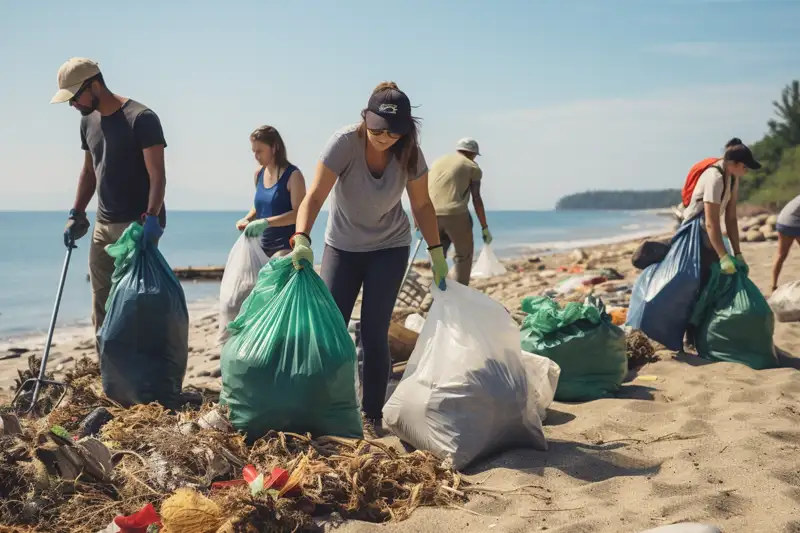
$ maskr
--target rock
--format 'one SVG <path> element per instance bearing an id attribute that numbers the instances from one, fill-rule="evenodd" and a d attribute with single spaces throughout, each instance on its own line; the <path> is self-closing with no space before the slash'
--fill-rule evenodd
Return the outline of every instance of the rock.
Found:
<path id="1" fill-rule="evenodd" d="M 537 256 L 533 257 L 529 257 L 527 261 L 530 263 L 541 263 L 541 259 Z"/>
<path id="2" fill-rule="evenodd" d="M 764 225 L 760 227 L 758 231 L 766 235 L 767 234 L 772 233 L 776 229 L 772 226 L 768 225 Z"/>
<path id="3" fill-rule="evenodd" d="M 587 256 L 586 252 L 582 249 L 578 248 L 573 251 L 570 255 L 570 257 L 574 262 L 579 263 L 583 262 L 587 260 Z"/>
<path id="4" fill-rule="evenodd" d="M 777 219 L 778 219 L 777 215 L 770 215 L 766 220 L 766 224 L 774 227 L 775 226 L 777 225 Z"/>
<path id="5" fill-rule="evenodd" d="M 211 372 L 209 371 L 201 371 L 196 374 L 197 377 L 209 377 L 211 376 Z"/>
<path id="6" fill-rule="evenodd" d="M 210 377 L 215 378 L 220 378 L 221 376 L 221 370 L 219 367 L 211 372 Z"/>
<path id="7" fill-rule="evenodd" d="M 765 235 L 766 239 L 770 241 L 775 241 L 779 240 L 779 234 L 776 230 Z"/>
<path id="8" fill-rule="evenodd" d="M 220 354 L 213 354 L 215 355 L 211 355 L 208 359 L 210 361 L 216 361 L 220 360 L 221 356 Z"/>
<path id="9" fill-rule="evenodd" d="M 17 354 L 21 355 L 26 353 L 30 351 L 28 348 L 22 347 L 11 347 L 7 349 L 8 352 Z"/>
<path id="10" fill-rule="evenodd" d="M 2 414 L 0 417 L 0 436 L 5 436 L 18 435 L 22 433 L 22 429 L 18 419 L 15 415 L 11 414 Z"/>
<path id="11" fill-rule="evenodd" d="M 769 215 L 765 214 L 763 214 L 756 216 L 755 219 L 754 219 L 758 225 L 762 225 L 766 224 L 768 219 L 769 219 Z"/>
<path id="12" fill-rule="evenodd" d="M 766 239 L 765 235 L 761 232 L 756 230 L 751 230 L 746 234 L 747 240 L 746 242 L 754 243 L 757 242 L 764 242 Z"/>

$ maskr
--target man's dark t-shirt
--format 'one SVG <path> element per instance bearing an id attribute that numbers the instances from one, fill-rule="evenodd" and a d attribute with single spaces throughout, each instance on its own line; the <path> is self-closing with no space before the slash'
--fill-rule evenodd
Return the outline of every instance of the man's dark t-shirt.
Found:
<path id="1" fill-rule="evenodd" d="M 82 148 L 91 152 L 97 183 L 98 205 L 97 220 L 103 224 L 138 221 L 148 206 L 150 182 L 144 159 L 143 150 L 149 147 L 166 144 L 159 118 L 151 109 L 129 98 L 114 114 L 104 116 L 96 112 L 82 118 L 80 127 Z M 166 221 L 166 208 L 162 207 L 159 217 L 162 227 Z"/>

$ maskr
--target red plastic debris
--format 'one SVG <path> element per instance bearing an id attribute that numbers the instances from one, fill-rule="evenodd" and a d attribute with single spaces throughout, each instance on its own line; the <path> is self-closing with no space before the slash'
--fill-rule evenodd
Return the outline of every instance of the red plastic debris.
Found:
<path id="1" fill-rule="evenodd" d="M 152 504 L 148 503 L 140 511 L 128 516 L 118 516 L 114 519 L 114 523 L 120 528 L 120 533 L 146 533 L 149 526 L 155 524 L 160 525 L 160 517 Z"/>

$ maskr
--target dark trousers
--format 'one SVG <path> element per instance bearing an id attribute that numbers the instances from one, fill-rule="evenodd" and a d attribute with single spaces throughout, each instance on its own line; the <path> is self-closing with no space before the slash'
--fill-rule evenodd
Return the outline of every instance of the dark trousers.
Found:
<path id="1" fill-rule="evenodd" d="M 368 418 L 381 419 L 389 379 L 391 363 L 388 340 L 388 332 L 395 304 L 406 268 L 410 250 L 408 246 L 368 252 L 346 252 L 326 245 L 322 258 L 321 275 L 345 320 L 348 324 L 356 301 L 363 285 L 361 313 L 361 341 L 364 353 L 363 370 L 363 389 L 362 410 Z"/>

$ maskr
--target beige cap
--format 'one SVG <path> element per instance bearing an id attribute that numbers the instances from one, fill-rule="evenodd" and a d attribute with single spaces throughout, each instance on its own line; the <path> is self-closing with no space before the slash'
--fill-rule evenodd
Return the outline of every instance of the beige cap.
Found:
<path id="1" fill-rule="evenodd" d="M 99 64 L 86 58 L 72 57 L 60 67 L 57 77 L 59 90 L 51 100 L 51 103 L 63 103 L 72 99 L 85 81 L 100 73 Z"/>

